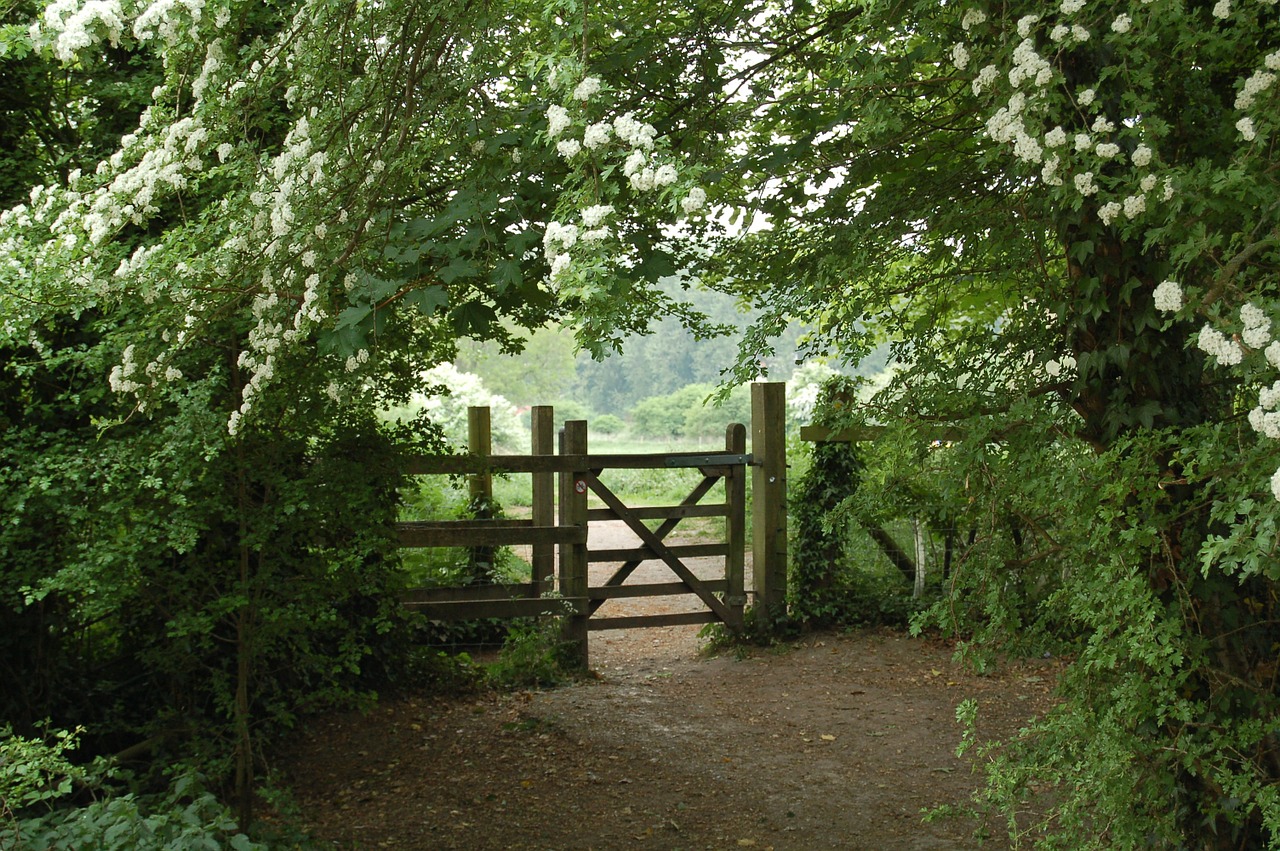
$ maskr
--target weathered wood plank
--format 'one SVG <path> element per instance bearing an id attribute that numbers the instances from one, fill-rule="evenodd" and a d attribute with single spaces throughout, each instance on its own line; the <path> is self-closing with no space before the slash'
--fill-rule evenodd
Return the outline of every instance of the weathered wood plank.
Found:
<path id="1" fill-rule="evenodd" d="M 664 557 L 648 546 L 635 548 L 600 550 L 589 550 L 588 561 L 592 563 L 623 562 L 659 560 Z M 663 546 L 665 551 L 678 558 L 715 557 L 728 555 L 730 548 L 726 543 Z"/>
<path id="2" fill-rule="evenodd" d="M 751 455 L 739 455 L 696 453 L 630 454 L 610 454 L 562 453 L 557 455 L 493 455 L 486 457 L 471 455 L 409 456 L 405 461 L 405 473 L 412 475 L 458 474 L 475 474 L 487 472 L 531 473 L 538 472 L 562 473 L 577 470 L 691 468 L 710 468 L 718 470 L 727 465 L 751 463 Z"/>
<path id="3" fill-rule="evenodd" d="M 727 591 L 723 599 L 735 618 L 727 625 L 732 629 L 737 630 L 743 627 L 746 598 L 744 586 L 745 582 L 746 490 L 746 467 L 734 467 L 725 478 L 726 510 L 726 541 L 728 548 L 725 561 L 725 571 Z M 726 428 L 726 451 L 731 452 L 745 451 L 746 439 L 745 425 L 734 423 Z"/>
<path id="4" fill-rule="evenodd" d="M 522 598 L 531 598 L 539 596 L 536 586 L 532 583 L 516 583 L 508 584 L 431 587 L 411 588 L 401 594 L 401 601 L 407 603 L 429 603 L 436 602 L 504 600 Z"/>
<path id="5" fill-rule="evenodd" d="M 628 527 L 638 536 L 643 544 L 654 552 L 676 575 L 690 586 L 701 600 L 724 621 L 730 621 L 733 617 L 723 602 L 701 587 L 698 579 L 671 551 L 655 533 L 647 528 L 640 520 L 633 517 L 629 510 L 613 492 L 605 486 L 593 475 L 588 474 L 583 477 L 591 490 L 626 522 Z"/>
<path id="6" fill-rule="evenodd" d="M 559 564 L 559 590 L 565 597 L 582 598 L 587 597 L 588 577 L 587 546 L 587 473 L 581 471 L 586 468 L 570 469 L 562 474 L 560 486 L 561 500 L 560 521 L 562 525 L 580 528 L 583 534 L 582 541 L 561 544 Z M 573 646 L 576 657 L 575 662 L 584 670 L 589 668 L 588 647 L 588 611 L 584 608 L 581 615 L 563 618 L 563 636 L 566 642 Z M 567 421 L 561 434 L 561 456 L 585 456 L 588 451 L 587 422 L 579 420 Z"/>
<path id="7" fill-rule="evenodd" d="M 779 382 L 752 383 L 752 451 L 757 463 L 752 469 L 753 531 L 753 582 L 756 601 L 764 624 L 775 612 L 780 613 L 785 609 L 787 582 L 787 548 L 785 416 L 785 385 Z"/>
<path id="8" fill-rule="evenodd" d="M 632 515 L 640 519 L 683 519 L 697 517 L 715 517 L 726 516 L 727 508 L 722 502 L 717 504 L 666 506 L 651 506 L 631 507 Z M 612 509 L 605 507 L 589 509 L 587 519 L 598 521 L 620 519 Z"/>
<path id="9" fill-rule="evenodd" d="M 709 610 L 700 612 L 693 612 L 643 616 L 611 617 L 596 617 L 589 621 L 590 631 L 597 631 L 615 629 L 625 629 L 704 624 L 721 622 L 721 618 Z"/>
<path id="10" fill-rule="evenodd" d="M 503 521 L 454 521 L 457 525 L 447 524 L 409 522 L 396 524 L 401 547 L 412 548 L 447 547 L 468 547 L 480 545 L 498 546 L 544 544 L 580 544 L 586 541 L 586 528 L 558 526 L 532 526 L 525 521 L 519 526 L 479 524 L 503 523 Z"/>
<path id="11" fill-rule="evenodd" d="M 465 600 L 445 602 L 404 603 L 407 608 L 420 612 L 430 619 L 448 621 L 497 618 L 536 617 L 585 612 L 587 603 L 586 598 L 517 598 L 501 600 Z"/>
<path id="12" fill-rule="evenodd" d="M 548 472 L 535 472 L 531 476 L 532 525 L 548 527 L 555 525 L 554 483 L 553 474 Z M 531 411 L 531 451 L 534 456 L 552 456 L 555 451 L 554 409 L 550 406 L 534 406 Z M 531 573 L 534 583 L 539 585 L 542 590 L 551 590 L 554 584 L 555 556 L 553 545 L 549 542 L 533 544 L 531 556 Z"/>
<path id="13" fill-rule="evenodd" d="M 684 582 L 674 582 L 670 583 L 653 583 L 649 584 L 593 587 L 588 589 L 588 598 L 593 601 L 615 599 L 683 595 L 693 593 L 692 589 Z M 698 583 L 711 592 L 718 593 L 726 591 L 728 586 L 725 580 L 710 579 Z"/>

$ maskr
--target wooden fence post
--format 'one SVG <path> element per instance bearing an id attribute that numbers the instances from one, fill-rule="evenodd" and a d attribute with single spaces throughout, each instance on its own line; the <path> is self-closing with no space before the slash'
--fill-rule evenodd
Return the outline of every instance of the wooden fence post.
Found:
<path id="1" fill-rule="evenodd" d="M 492 455 L 490 409 L 486 407 L 468 407 L 468 451 L 473 455 L 486 458 Z M 479 519 L 491 519 L 493 515 L 492 508 L 492 474 L 488 469 L 469 476 L 469 506 L 472 517 Z M 492 572 L 494 557 L 494 547 L 472 547 L 470 554 L 470 580 L 472 584 L 485 584 L 495 581 Z"/>
<path id="2" fill-rule="evenodd" d="M 554 481 L 552 472 L 536 472 L 531 474 L 532 486 L 532 521 L 534 526 L 552 526 L 555 522 Z M 534 406 L 531 411 L 531 455 L 553 455 L 555 451 L 554 409 L 550 406 Z M 551 589 L 555 566 L 553 544 L 536 543 L 532 545 L 531 564 L 531 580 L 535 588 L 535 593 L 540 596 Z"/>
<path id="3" fill-rule="evenodd" d="M 588 596 L 588 573 L 587 546 L 584 535 L 584 543 L 564 544 L 560 545 L 559 588 L 562 597 L 584 599 Z M 587 471 L 574 471 L 561 474 L 560 525 L 587 527 L 587 484 L 582 475 Z M 569 614 L 564 620 L 564 640 L 574 646 L 575 662 L 583 669 L 588 668 L 588 629 L 589 607 L 584 606 L 580 613 Z M 566 421 L 561 436 L 561 455 L 586 455 L 588 451 L 587 421 Z"/>
<path id="4" fill-rule="evenodd" d="M 745 468 L 738 465 L 731 465 L 725 478 L 726 506 L 726 539 L 728 546 L 725 569 L 727 585 L 725 603 L 734 616 L 734 622 L 727 625 L 732 630 L 737 631 L 742 628 L 745 603 L 745 531 L 746 477 Z M 741 455 L 746 453 L 746 427 L 735 422 L 726 428 L 726 453 Z"/>
<path id="5" fill-rule="evenodd" d="M 775 618 L 785 615 L 787 584 L 786 448 L 785 443 L 785 384 L 778 382 L 752 383 L 753 539 L 753 584 L 757 619 L 767 628 Z"/>

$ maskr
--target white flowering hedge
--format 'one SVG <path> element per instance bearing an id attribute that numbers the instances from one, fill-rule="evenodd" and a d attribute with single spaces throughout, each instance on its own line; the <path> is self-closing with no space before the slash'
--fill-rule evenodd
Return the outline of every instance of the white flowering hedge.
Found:
<path id="1" fill-rule="evenodd" d="M 718 143 L 701 165 L 722 175 L 715 202 L 750 217 L 753 229 L 718 241 L 703 276 L 765 312 L 734 374 L 748 380 L 769 351 L 769 331 L 798 316 L 815 324 L 810 347 L 853 359 L 886 341 L 903 367 L 867 413 L 907 430 L 958 423 L 973 437 L 948 449 L 945 479 L 930 482 L 937 514 L 971 541 L 931 622 L 985 645 L 1059 650 L 1062 637 L 1074 661 L 1062 682 L 1063 705 L 1012 747 L 990 753 L 991 781 L 985 800 L 1004 809 L 1015 836 L 1048 847 L 1274 847 L 1280 840 L 1280 774 L 1273 650 L 1280 645 L 1280 450 L 1274 321 L 1280 301 L 1280 181 L 1272 145 L 1280 116 L 1280 11 L 1270 0 L 894 3 L 830 1 L 806 6 L 768 6 L 742 13 L 732 34 L 719 41 L 727 81 L 704 113 Z M 1022 801 L 1047 789 L 1040 816 L 1026 816 Z"/>

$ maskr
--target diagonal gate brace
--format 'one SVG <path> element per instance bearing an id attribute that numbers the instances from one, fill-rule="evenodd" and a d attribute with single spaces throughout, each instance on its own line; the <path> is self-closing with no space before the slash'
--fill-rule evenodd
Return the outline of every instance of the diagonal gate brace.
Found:
<path id="1" fill-rule="evenodd" d="M 666 546 L 660 538 L 647 528 L 611 490 L 600 482 L 594 473 L 587 473 L 584 477 L 588 485 L 615 514 L 626 523 L 655 554 L 670 567 L 681 580 L 723 621 L 727 623 L 732 622 L 733 616 L 728 607 L 703 586 L 701 582 Z"/>
<path id="2" fill-rule="evenodd" d="M 680 508 L 699 504 L 701 500 L 722 477 L 716 476 L 708 476 L 701 481 L 680 504 Z M 642 564 L 642 560 L 634 560 L 623 563 L 605 583 L 603 587 L 610 587 L 622 585 L 631 574 Z M 652 532 L 659 540 L 663 540 L 680 522 L 682 518 L 678 517 L 669 517 Z M 597 600 L 592 602 L 589 612 L 593 613 L 604 604 L 606 600 Z"/>

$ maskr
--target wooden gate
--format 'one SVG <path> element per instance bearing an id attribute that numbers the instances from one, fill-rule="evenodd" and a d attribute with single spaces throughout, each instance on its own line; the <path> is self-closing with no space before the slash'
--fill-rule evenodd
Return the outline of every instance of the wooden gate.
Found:
<path id="1" fill-rule="evenodd" d="M 490 519 L 398 523 L 402 547 L 489 547 L 527 544 L 531 549 L 532 581 L 514 584 L 415 589 L 405 594 L 405 604 L 437 620 L 562 616 L 567 639 L 576 644 L 583 666 L 587 661 L 587 634 L 594 630 L 722 622 L 733 631 L 742 628 L 747 597 L 745 579 L 747 470 L 751 468 L 754 499 L 753 594 L 763 624 L 785 599 L 786 552 L 784 399 L 780 383 L 753 385 L 753 455 L 746 452 L 746 428 L 737 424 L 728 426 L 724 451 L 645 454 L 589 454 L 586 421 L 566 422 L 556 455 L 552 407 L 535 407 L 532 412 L 532 447 L 530 455 L 491 455 L 487 409 L 471 409 L 469 455 L 419 457 L 409 464 L 409 474 L 467 474 L 474 498 L 484 499 L 494 472 L 532 475 L 532 517 L 526 520 Z M 702 477 L 683 500 L 672 506 L 627 506 L 607 484 L 607 470 L 697 468 Z M 619 617 L 596 613 L 611 599 L 693 594 L 703 608 L 690 612 Z M 678 545 L 667 540 L 682 520 L 698 517 L 724 517 L 723 541 Z M 621 550 L 590 547 L 591 521 L 620 520 L 640 539 L 640 546 Z M 671 582 L 640 584 L 626 582 L 645 561 L 658 561 L 671 571 Z M 687 558 L 723 557 L 724 571 L 716 578 L 699 577 L 686 562 Z M 602 584 L 591 586 L 588 566 L 605 563 L 619 565 Z M 723 481 L 723 499 L 708 502 L 706 497 Z M 553 482 L 559 476 L 558 512 Z"/>
<path id="2" fill-rule="evenodd" d="M 588 528 L 591 521 L 621 520 L 641 540 L 639 548 L 618 550 L 593 548 L 588 540 L 560 547 L 560 584 L 564 596 L 587 599 L 586 610 L 566 619 L 567 638 L 585 645 L 587 631 L 597 630 L 722 622 L 734 631 L 742 628 L 745 603 L 745 535 L 746 471 L 752 460 L 746 453 L 746 428 L 738 423 L 727 428 L 725 451 L 716 453 L 667 453 L 647 455 L 604 455 L 587 453 L 587 423 L 566 422 L 561 444 L 564 457 L 585 459 L 563 474 L 561 482 L 561 524 Z M 601 478 L 604 470 L 696 468 L 703 477 L 677 506 L 628 507 Z M 704 607 L 699 611 L 665 614 L 606 617 L 596 614 L 609 599 L 694 594 Z M 669 544 L 666 539 L 682 520 L 695 517 L 724 517 L 723 541 L 682 545 Z M 671 583 L 625 584 L 644 561 L 660 561 L 673 573 Z M 696 557 L 723 557 L 724 570 L 721 578 L 699 578 L 685 560 Z M 588 582 L 590 564 L 619 564 L 604 584 L 593 586 Z M 723 500 L 709 503 L 703 501 L 720 481 L 724 482 Z M 590 507 L 590 495 L 594 495 L 602 505 Z M 660 521 L 652 530 L 644 521 Z"/>

